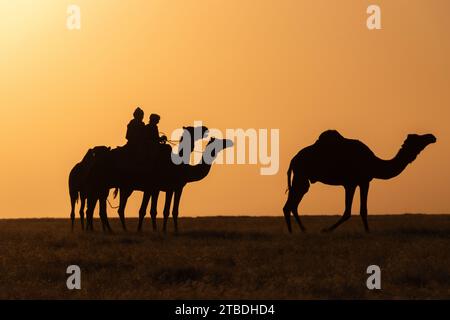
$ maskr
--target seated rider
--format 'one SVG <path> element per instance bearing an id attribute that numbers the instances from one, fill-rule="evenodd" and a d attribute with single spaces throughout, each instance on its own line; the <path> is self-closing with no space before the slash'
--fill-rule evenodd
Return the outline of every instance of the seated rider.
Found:
<path id="1" fill-rule="evenodd" d="M 133 114 L 134 118 L 130 121 L 127 127 L 126 139 L 128 140 L 127 145 L 137 151 L 141 149 L 144 143 L 145 133 L 145 125 L 143 121 L 144 115 L 144 111 L 138 107 Z"/>
<path id="2" fill-rule="evenodd" d="M 146 150 L 147 160 L 157 165 L 154 160 L 162 156 L 163 158 L 159 158 L 162 159 L 166 156 L 165 151 L 163 156 L 163 145 L 168 148 L 168 158 L 170 155 L 171 147 L 164 145 L 167 141 L 166 135 L 160 136 L 158 126 L 160 120 L 160 116 L 157 114 L 151 114 L 149 118 L 149 123 L 145 127 L 145 132 Z"/>
<path id="3" fill-rule="evenodd" d="M 145 126 L 146 128 L 146 141 L 152 146 L 162 143 L 164 143 L 167 141 L 167 137 L 163 135 L 163 136 L 160 137 L 159 133 L 158 124 L 160 120 L 160 116 L 157 114 L 151 114 L 149 118 L 149 123 Z"/>

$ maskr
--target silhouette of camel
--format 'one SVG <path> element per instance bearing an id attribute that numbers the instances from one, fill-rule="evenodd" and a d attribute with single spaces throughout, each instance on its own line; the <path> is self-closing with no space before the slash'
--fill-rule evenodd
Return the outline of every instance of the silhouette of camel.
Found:
<path id="1" fill-rule="evenodd" d="M 174 188 L 184 187 L 187 182 L 195 181 L 197 176 L 201 176 L 205 172 L 203 163 L 193 166 L 186 164 L 175 165 L 172 161 L 171 156 L 171 148 L 167 145 L 162 145 L 163 150 L 155 161 L 151 162 L 143 168 L 136 168 L 132 171 L 122 166 L 118 166 L 123 156 L 123 148 L 118 148 L 111 150 L 96 152 L 94 156 L 95 160 L 89 172 L 86 184 L 87 204 L 86 216 L 87 220 L 86 230 L 93 230 L 93 213 L 98 200 L 100 208 L 100 215 L 103 230 L 112 231 L 108 221 L 106 203 L 110 188 L 119 188 L 121 191 L 121 208 L 119 208 L 119 213 L 123 228 L 126 230 L 124 218 L 124 211 L 128 197 L 133 190 L 144 191 L 149 199 L 151 195 L 155 195 L 160 190 L 168 192 Z M 215 158 L 218 152 L 232 145 L 232 141 L 212 138 L 209 142 L 204 153 L 209 153 L 211 158 Z M 179 192 L 178 203 L 181 196 L 181 192 Z M 166 201 L 168 204 L 170 209 L 170 201 Z"/>
<path id="2" fill-rule="evenodd" d="M 100 152 L 103 150 L 110 150 L 104 146 L 98 146 L 88 150 L 81 162 L 77 163 L 70 172 L 69 177 L 69 192 L 71 204 L 71 211 L 70 215 L 71 219 L 71 227 L 73 232 L 74 227 L 75 213 L 75 205 L 79 198 L 80 200 L 80 208 L 79 212 L 82 230 L 84 230 L 84 210 L 87 196 L 86 191 L 86 185 L 87 177 L 92 166 L 94 161 L 94 156 L 96 152 Z"/>
<path id="3" fill-rule="evenodd" d="M 142 229 L 143 222 L 150 199 L 152 200 L 150 213 L 152 221 L 153 230 L 156 230 L 157 203 L 160 191 L 164 191 L 166 195 L 164 210 L 164 222 L 163 229 L 165 233 L 167 229 L 167 221 L 169 216 L 172 199 L 174 196 L 174 201 L 172 213 L 175 232 L 178 232 L 178 225 L 177 220 L 179 212 L 179 206 L 184 186 L 188 183 L 202 180 L 208 175 L 213 161 L 217 156 L 219 152 L 233 145 L 232 140 L 211 138 L 208 143 L 203 153 L 202 160 L 198 165 L 183 164 L 175 165 L 170 161 L 163 164 L 151 178 L 156 184 L 151 186 L 148 190 L 145 190 L 141 205 L 139 212 L 139 219 L 138 232 Z M 131 187 L 126 188 L 120 188 L 120 203 L 118 212 L 122 223 L 123 229 L 126 230 L 125 221 L 125 209 L 128 198 L 135 189 Z"/>
<path id="4" fill-rule="evenodd" d="M 309 189 L 310 183 L 320 182 L 330 185 L 340 185 L 345 187 L 345 210 L 343 216 L 333 225 L 322 230 L 326 232 L 331 232 L 351 217 L 351 209 L 355 190 L 359 186 L 361 202 L 360 213 L 366 232 L 370 232 L 367 220 L 367 200 L 370 183 L 372 179 L 390 179 L 397 176 L 412 162 L 416 159 L 417 155 L 429 145 L 436 142 L 436 138 L 431 134 L 422 135 L 412 134 L 408 135 L 396 156 L 390 160 L 383 160 L 379 158 L 363 143 L 357 140 L 346 139 L 338 132 L 334 130 L 329 130 L 322 133 L 317 141 L 312 145 L 301 150 L 292 158 L 288 171 L 288 198 L 283 210 L 288 230 L 292 233 L 290 217 L 291 212 L 303 232 L 305 229 L 298 215 L 298 206 Z M 293 172 L 292 183 L 291 177 Z"/>

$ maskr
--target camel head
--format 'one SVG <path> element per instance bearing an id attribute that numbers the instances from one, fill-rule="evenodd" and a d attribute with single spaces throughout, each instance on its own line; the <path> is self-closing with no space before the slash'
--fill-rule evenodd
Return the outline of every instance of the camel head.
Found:
<path id="1" fill-rule="evenodd" d="M 189 137 L 194 141 L 208 137 L 209 129 L 205 126 L 201 126 L 195 127 L 191 126 L 187 127 L 183 126 L 183 130 L 188 133 L 189 133 Z M 180 141 L 184 138 L 182 137 Z"/>
<path id="2" fill-rule="evenodd" d="M 417 135 L 419 134 L 409 134 L 404 142 L 402 148 L 409 156 L 412 162 L 414 160 L 420 152 L 424 150 L 427 146 L 431 144 L 436 143 L 437 140 L 435 136 L 431 134 Z"/>
<path id="3" fill-rule="evenodd" d="M 217 152 L 223 151 L 222 150 L 233 146 L 234 144 L 232 140 L 228 139 L 220 139 L 213 137 L 211 137 L 207 144 L 207 149 L 209 145 L 210 146 L 214 146 L 216 151 Z"/>
<path id="4" fill-rule="evenodd" d="M 211 137 L 207 144 L 207 145 L 204 152 L 203 160 L 208 164 L 212 164 L 212 163 L 217 156 L 217 154 L 221 151 L 234 145 L 232 140 L 228 139 L 220 139 L 213 137 Z"/>

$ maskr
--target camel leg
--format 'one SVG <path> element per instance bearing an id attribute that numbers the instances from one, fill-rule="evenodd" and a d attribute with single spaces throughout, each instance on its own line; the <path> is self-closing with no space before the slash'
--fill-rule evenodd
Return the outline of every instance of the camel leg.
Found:
<path id="1" fill-rule="evenodd" d="M 292 187 L 289 191 L 288 196 L 288 198 L 283 208 L 283 211 L 285 219 L 289 233 L 292 233 L 291 220 L 290 215 L 292 211 L 292 206 L 294 194 L 295 191 L 294 191 Z"/>
<path id="2" fill-rule="evenodd" d="M 120 190 L 120 200 L 118 212 L 122 226 L 123 230 L 126 231 L 127 231 L 125 220 L 125 210 L 127 202 L 128 199 L 132 192 L 131 190 L 122 188 Z"/>
<path id="3" fill-rule="evenodd" d="M 100 199 L 99 202 L 99 216 L 101 221 L 103 233 L 104 232 L 106 231 L 106 228 L 105 213 L 102 207 L 102 199 Z"/>
<path id="4" fill-rule="evenodd" d="M 107 198 L 107 194 L 103 202 L 104 213 L 104 217 L 106 226 L 108 232 L 112 233 L 112 228 L 110 227 L 109 220 L 107 214 L 107 204 L 106 202 Z"/>
<path id="5" fill-rule="evenodd" d="M 347 185 L 349 186 L 345 186 L 345 210 L 343 215 L 335 224 L 328 228 L 321 230 L 324 232 L 330 232 L 334 230 L 340 225 L 351 217 L 351 212 L 353 199 L 356 188 L 356 186 L 354 185 Z"/>
<path id="6" fill-rule="evenodd" d="M 304 178 L 304 179 L 298 181 L 294 180 L 293 185 L 294 188 L 297 188 L 297 192 L 294 196 L 293 203 L 293 207 L 292 212 L 300 228 L 303 232 L 307 230 L 306 229 L 302 223 L 299 217 L 298 212 L 298 207 L 305 194 L 308 192 L 309 188 L 309 183 L 308 179 Z"/>
<path id="7" fill-rule="evenodd" d="M 143 197 L 139 211 L 139 222 L 137 232 L 138 230 L 138 232 L 142 230 L 142 226 L 144 218 L 145 218 L 146 212 L 150 198 L 151 194 L 148 192 L 144 192 Z"/>
<path id="8" fill-rule="evenodd" d="M 112 230 L 109 224 L 107 214 L 106 197 L 102 197 L 99 202 L 100 209 L 100 215 L 102 222 L 103 231 L 107 231 L 112 232 Z"/>
<path id="9" fill-rule="evenodd" d="M 75 218 L 75 209 L 76 201 L 78 196 L 78 192 L 72 192 L 70 193 L 71 207 L 70 217 L 71 221 L 71 230 L 73 233 L 74 228 Z"/>
<path id="10" fill-rule="evenodd" d="M 79 212 L 80 219 L 81 225 L 82 230 L 84 230 L 84 219 L 85 213 L 84 213 L 86 202 L 86 198 L 87 198 L 85 193 L 83 192 L 81 192 L 80 196 L 81 200 L 81 204 Z"/>
<path id="11" fill-rule="evenodd" d="M 293 183 L 291 188 L 289 191 L 288 198 L 284 207 L 283 210 L 287 226 L 290 233 L 292 232 L 290 217 L 291 211 L 301 230 L 305 231 L 306 229 L 302 223 L 298 214 L 298 207 L 305 194 L 309 191 L 309 180 L 305 177 L 300 178 L 294 174 Z"/>
<path id="12" fill-rule="evenodd" d="M 172 213 L 174 224 L 175 233 L 178 233 L 178 227 L 177 220 L 179 212 L 179 206 L 183 188 L 180 188 L 175 191 L 174 203 Z"/>
<path id="13" fill-rule="evenodd" d="M 368 211 L 367 206 L 367 202 L 369 187 L 369 182 L 360 185 L 360 213 L 363 223 L 366 232 L 369 232 L 369 228 L 367 219 Z"/>
<path id="14" fill-rule="evenodd" d="M 288 208 L 288 204 L 290 201 L 290 195 L 288 195 L 288 200 L 287 200 L 285 205 L 283 209 L 283 211 L 286 223 L 289 233 L 292 233 L 291 221 L 290 217 L 291 211 L 289 207 Z"/>
<path id="15" fill-rule="evenodd" d="M 89 196 L 87 202 L 87 209 L 86 213 L 87 223 L 86 230 L 90 230 L 92 231 L 94 230 L 93 225 L 93 218 L 95 207 L 97 202 L 97 198 L 95 197 L 93 197 Z"/>
<path id="16" fill-rule="evenodd" d="M 170 212 L 170 208 L 171 202 L 173 195 L 173 190 L 167 190 L 166 193 L 165 204 L 163 214 L 164 215 L 163 230 L 165 232 L 167 232 L 167 222 Z"/>
<path id="17" fill-rule="evenodd" d="M 157 213 L 157 206 L 159 195 L 159 191 L 157 190 L 152 194 L 151 199 L 151 206 L 150 213 L 152 221 L 153 231 L 157 231 L 157 225 L 156 221 Z"/>
<path id="18" fill-rule="evenodd" d="M 298 214 L 298 212 L 297 208 L 293 210 L 293 213 L 294 217 L 296 220 L 301 230 L 301 231 L 306 232 L 306 229 L 302 223 Z"/>

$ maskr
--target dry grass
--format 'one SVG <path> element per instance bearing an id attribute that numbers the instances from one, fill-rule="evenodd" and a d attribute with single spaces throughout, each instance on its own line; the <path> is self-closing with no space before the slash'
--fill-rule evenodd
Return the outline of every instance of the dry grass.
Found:
<path id="1" fill-rule="evenodd" d="M 355 217 L 332 234 L 321 234 L 319 230 L 335 221 L 338 217 L 305 217 L 304 221 L 309 230 L 308 234 L 301 234 L 296 227 L 294 235 L 288 235 L 282 218 L 254 218 L 240 217 L 188 218 L 180 219 L 181 235 L 152 233 L 148 219 L 143 234 L 121 232 L 117 219 L 112 221 L 116 234 L 108 235 L 101 232 L 83 233 L 78 228 L 71 234 L 68 220 L 37 219 L 23 220 L 0 220 L 0 298 L 49 298 L 190 299 L 204 298 L 208 299 L 231 298 L 265 299 L 358 298 L 364 299 L 395 298 L 450 298 L 450 216 L 405 215 L 401 216 L 373 216 L 368 218 L 373 232 L 367 235 L 363 232 L 360 217 Z M 66 267 L 71 264 L 78 264 L 82 270 L 82 291 L 69 291 L 66 287 Z M 372 264 L 380 265 L 382 272 L 382 291 L 367 291 L 365 284 L 367 278 L 366 267 Z M 128 219 L 129 228 L 136 228 L 136 220 Z"/>

